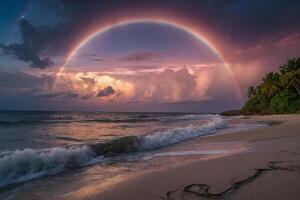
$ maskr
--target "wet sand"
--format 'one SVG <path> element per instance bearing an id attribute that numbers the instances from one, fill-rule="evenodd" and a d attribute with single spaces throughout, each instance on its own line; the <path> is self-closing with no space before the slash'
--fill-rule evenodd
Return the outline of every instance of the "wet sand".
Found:
<path id="1" fill-rule="evenodd" d="M 171 200 L 184 199 L 188 200 L 201 199 L 210 199 L 259 200 L 270 199 L 274 200 L 291 199 L 298 199 L 300 195 L 300 115 L 280 115 L 278 116 L 258 116 L 233 119 L 231 123 L 241 123 L 266 122 L 270 124 L 269 127 L 241 132 L 199 138 L 192 141 L 202 145 L 209 143 L 228 142 L 247 142 L 251 148 L 250 151 L 245 151 L 238 154 L 206 160 L 198 160 L 180 163 L 165 163 L 163 167 L 145 172 L 140 172 L 134 175 L 116 177 L 112 180 L 99 185 L 91 185 L 84 187 L 77 191 L 58 199 L 72 199 L 127 200 L 141 200 L 164 199 Z M 189 145 L 191 141 L 178 144 L 176 148 Z"/>

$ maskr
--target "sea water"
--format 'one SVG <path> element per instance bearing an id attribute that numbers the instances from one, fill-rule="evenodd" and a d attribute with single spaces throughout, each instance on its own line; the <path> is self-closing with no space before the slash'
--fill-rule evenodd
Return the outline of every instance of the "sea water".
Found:
<path id="1" fill-rule="evenodd" d="M 5 192 L 7 187 L 17 183 L 22 183 L 48 176 L 63 173 L 71 169 L 78 169 L 95 164 L 101 164 L 106 163 L 105 169 L 110 169 L 110 163 L 126 162 L 130 161 L 141 162 L 155 157 L 170 156 L 179 156 L 201 154 L 223 154 L 223 150 L 217 150 L 206 151 L 194 149 L 189 149 L 188 151 L 156 152 L 157 149 L 162 149 L 192 139 L 213 134 L 231 132 L 245 130 L 259 127 L 262 125 L 236 124 L 232 125 L 228 124 L 228 118 L 215 114 L 162 113 L 118 113 L 96 112 L 28 112 L 0 111 L 0 188 Z M 17 185 L 13 188 L 21 186 Z"/>

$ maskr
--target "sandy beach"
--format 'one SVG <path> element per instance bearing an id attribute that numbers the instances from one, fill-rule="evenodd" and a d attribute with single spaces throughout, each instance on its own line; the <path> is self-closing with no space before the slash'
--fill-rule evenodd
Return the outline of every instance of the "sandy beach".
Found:
<path id="1" fill-rule="evenodd" d="M 202 145 L 209 143 L 228 142 L 246 142 L 251 148 L 247 151 L 227 156 L 204 160 L 189 160 L 185 162 L 166 163 L 158 169 L 153 170 L 128 176 L 116 177 L 109 182 L 103 184 L 86 186 L 77 191 L 60 198 L 61 199 L 82 199 L 125 200 L 180 199 L 194 200 L 195 199 L 229 199 L 258 200 L 271 199 L 275 200 L 292 199 L 298 199 L 300 192 L 300 115 L 280 115 L 276 116 L 256 116 L 233 119 L 230 123 L 236 123 L 241 122 L 246 123 L 261 122 L 268 123 L 270 126 L 263 128 L 241 132 L 198 138 L 192 141 Z M 187 141 L 177 145 L 188 146 L 191 141 Z"/>

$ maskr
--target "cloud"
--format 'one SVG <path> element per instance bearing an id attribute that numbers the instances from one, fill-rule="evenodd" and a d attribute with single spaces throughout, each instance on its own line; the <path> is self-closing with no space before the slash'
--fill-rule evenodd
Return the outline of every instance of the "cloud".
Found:
<path id="1" fill-rule="evenodd" d="M 44 81 L 41 78 L 24 73 L 20 72 L 1 72 L 0 70 L 0 87 L 13 88 L 17 88 L 21 87 L 25 88 L 29 88 L 36 85 L 41 84 L 43 84 Z"/>
<path id="2" fill-rule="evenodd" d="M 115 92 L 115 90 L 111 87 L 113 86 L 108 86 L 104 88 L 98 92 L 97 97 L 105 97 L 113 95 Z"/>
<path id="3" fill-rule="evenodd" d="M 78 98 L 79 96 L 79 94 L 72 91 L 68 91 L 66 92 L 62 95 L 63 100 L 64 99 L 69 99 Z"/>
<path id="4" fill-rule="evenodd" d="M 30 64 L 30 67 L 35 68 L 44 69 L 53 65 L 55 65 L 54 64 L 51 59 L 47 57 L 45 58 L 41 58 L 40 55 L 42 48 L 43 44 L 46 42 L 44 38 L 45 33 L 41 32 L 29 23 L 29 21 L 23 18 L 20 22 L 20 27 L 21 31 L 22 41 L 20 44 L 12 44 L 6 45 L 0 44 L 0 47 L 3 51 L 6 54 L 14 56 L 16 59 L 24 61 Z"/>
<path id="5" fill-rule="evenodd" d="M 87 84 L 89 84 L 93 85 L 97 83 L 97 82 L 94 78 L 86 77 L 81 77 L 79 78 Z"/>
<path id="6" fill-rule="evenodd" d="M 75 56 L 79 58 L 79 59 L 83 59 L 82 58 L 97 62 L 105 62 L 105 59 L 104 59 L 100 56 L 98 54 L 92 53 L 93 54 L 89 53 L 85 53 Z"/>
<path id="7" fill-rule="evenodd" d="M 95 57 L 91 58 L 92 61 L 99 62 L 104 62 L 104 59 L 103 59 L 99 57 Z"/>
<path id="8" fill-rule="evenodd" d="M 117 103 L 132 102 L 174 103 L 175 102 L 198 102 L 209 99 L 210 97 L 219 98 L 223 98 L 226 96 L 234 96 L 234 88 L 228 73 L 225 67 L 216 69 L 210 68 L 193 68 L 193 70 L 183 67 L 179 69 L 166 69 L 162 71 L 154 72 L 146 72 L 129 75 L 109 75 L 96 73 L 65 72 L 60 78 L 56 80 L 56 89 L 52 88 L 53 82 L 55 78 L 53 74 L 45 72 L 35 76 L 23 73 L 0 73 L 0 89 L 9 89 L 17 93 L 22 92 L 35 99 L 58 99 L 65 100 L 69 99 L 84 100 L 91 99 L 103 104 L 112 101 Z M 94 97 L 108 97 L 96 100 Z"/>
<path id="9" fill-rule="evenodd" d="M 64 94 L 63 92 L 46 92 L 44 93 L 39 93 L 31 95 L 34 97 L 51 98 L 53 98 L 58 97 Z"/>
<path id="10" fill-rule="evenodd" d="M 155 59 L 159 57 L 161 57 L 161 55 L 160 55 L 156 52 L 142 50 L 140 51 L 132 52 L 125 55 L 118 59 L 121 61 L 137 62 L 142 61 L 147 61 Z"/>
<path id="11" fill-rule="evenodd" d="M 91 98 L 95 96 L 96 92 L 94 91 L 89 94 L 82 96 L 81 99 L 86 100 Z"/>
<path id="12" fill-rule="evenodd" d="M 193 70 L 183 67 L 179 70 L 171 69 L 166 69 L 160 72 L 149 72 L 123 76 L 124 75 L 102 75 L 96 72 L 95 73 L 65 72 L 57 81 L 57 86 L 54 90 L 52 87 L 54 76 L 45 72 L 35 76 L 23 73 L 12 73 L 0 72 L 0 102 L 4 101 L 9 102 L 9 98 L 20 104 L 27 103 L 34 106 L 35 102 L 43 103 L 55 106 L 59 106 L 63 103 L 70 107 L 74 106 L 79 109 L 87 105 L 100 105 L 104 108 L 110 107 L 108 103 L 113 101 L 117 105 L 132 103 L 135 105 L 140 102 L 141 104 L 162 105 L 168 107 L 174 105 L 174 109 L 184 111 L 184 105 L 188 105 L 197 109 L 198 102 L 209 101 L 220 99 L 228 101 L 236 98 L 233 93 L 227 92 L 234 89 L 229 83 L 230 78 L 226 77 L 227 70 L 223 68 L 218 68 L 218 73 L 215 69 L 209 68 L 196 68 Z M 130 108 L 126 106 L 125 110 Z"/>
<path id="13" fill-rule="evenodd" d="M 79 94 L 75 92 L 71 91 L 54 92 L 50 91 L 51 92 L 32 92 L 34 93 L 30 95 L 33 97 L 50 98 L 56 98 L 58 97 L 62 99 L 72 99 L 79 98 Z"/>
<path id="14" fill-rule="evenodd" d="M 202 98 L 202 94 L 195 95 L 197 91 L 197 82 L 196 80 L 197 76 L 191 75 L 185 67 L 181 69 L 176 71 L 171 69 L 167 69 L 161 72 L 157 73 L 151 72 L 143 74 L 145 75 L 136 76 L 133 81 L 135 84 L 136 92 L 135 96 L 133 100 L 135 101 L 160 102 L 171 102 L 193 100 L 197 95 L 199 100 Z M 202 88 L 204 93 L 206 88 Z"/>
<path id="15" fill-rule="evenodd" d="M 165 69 L 161 71 L 153 72 L 145 72 L 134 74 L 111 74 L 111 75 L 95 73 L 84 73 L 70 72 L 63 75 L 60 78 L 57 82 L 56 91 L 72 91 L 77 94 L 79 99 L 89 99 L 93 97 L 110 97 L 101 99 L 102 104 L 112 99 L 115 102 L 155 102 L 163 103 L 167 102 L 202 101 L 207 98 L 207 91 L 211 86 L 213 80 L 218 83 L 215 79 L 221 79 L 217 76 L 226 76 L 226 69 L 217 74 L 211 73 L 215 70 L 211 68 L 195 68 L 192 70 L 182 67 L 178 69 Z M 223 78 L 228 80 L 228 77 Z M 219 85 L 224 85 L 224 83 Z"/>
<path id="16" fill-rule="evenodd" d="M 105 60 L 103 58 L 96 54 L 91 54 L 90 56 L 90 60 L 97 62 L 104 62 Z"/>

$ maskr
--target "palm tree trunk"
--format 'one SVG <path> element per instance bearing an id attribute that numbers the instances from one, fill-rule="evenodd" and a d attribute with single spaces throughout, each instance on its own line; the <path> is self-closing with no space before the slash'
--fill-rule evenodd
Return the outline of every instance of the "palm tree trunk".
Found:
<path id="1" fill-rule="evenodd" d="M 296 81 L 294 85 L 297 92 L 300 97 L 300 87 Z"/>

